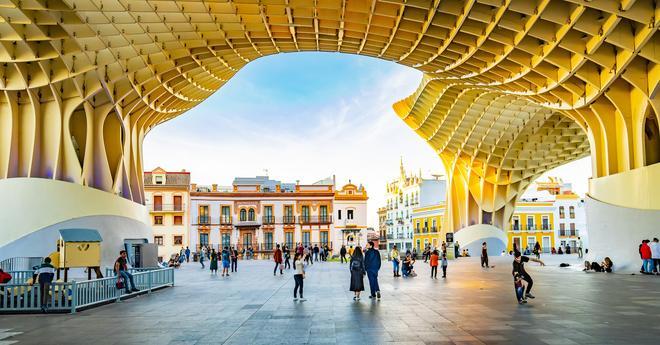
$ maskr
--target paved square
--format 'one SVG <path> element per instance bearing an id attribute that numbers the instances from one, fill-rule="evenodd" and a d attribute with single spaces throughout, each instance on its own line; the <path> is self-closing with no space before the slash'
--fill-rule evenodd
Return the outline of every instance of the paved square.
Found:
<path id="1" fill-rule="evenodd" d="M 413 278 L 392 278 L 390 264 L 385 261 L 379 275 L 383 298 L 380 302 L 365 298 L 355 303 L 349 290 L 349 265 L 336 263 L 319 263 L 307 268 L 307 277 L 304 282 L 306 302 L 292 302 L 293 279 L 291 269 L 282 276 L 272 276 L 272 263 L 268 261 L 239 261 L 239 272 L 228 277 L 212 276 L 196 263 L 189 263 L 175 273 L 176 287 L 71 315 L 0 315 L 0 343 L 33 344 L 222 344 L 484 344 L 658 344 L 660 337 L 660 277 L 593 273 L 587 273 L 556 267 L 561 260 L 576 264 L 577 258 L 552 257 L 553 264 L 542 268 L 535 264 L 527 264 L 534 280 L 534 293 L 537 298 L 520 307 L 516 302 L 510 275 L 512 257 L 490 258 L 495 269 L 481 269 L 477 258 L 467 258 L 451 261 L 447 279 L 430 280 L 428 267 L 419 260 L 415 268 L 420 276 Z"/>

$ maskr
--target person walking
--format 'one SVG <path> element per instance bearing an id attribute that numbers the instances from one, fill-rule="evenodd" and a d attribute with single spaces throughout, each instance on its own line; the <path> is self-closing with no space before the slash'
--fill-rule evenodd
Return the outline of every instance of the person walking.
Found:
<path id="1" fill-rule="evenodd" d="M 443 242 L 442 240 L 441 248 L 441 252 L 444 254 L 446 254 L 447 250 L 447 245 L 444 240 Z"/>
<path id="2" fill-rule="evenodd" d="M 238 251 L 234 248 L 236 247 L 230 247 L 230 252 L 231 268 L 231 272 L 237 272 L 237 271 Z"/>
<path id="3" fill-rule="evenodd" d="M 283 245 L 282 248 L 283 255 L 284 259 L 284 267 L 285 269 L 289 269 L 291 268 L 290 257 L 290 251 L 287 245 Z"/>
<path id="4" fill-rule="evenodd" d="M 394 277 L 400 277 L 399 270 L 400 259 L 400 255 L 396 245 L 394 245 L 390 255 L 391 257 L 393 268 Z"/>
<path id="5" fill-rule="evenodd" d="M 187 263 L 191 262 L 190 261 L 190 252 L 191 254 L 189 247 L 187 246 L 185 250 L 186 260 Z"/>
<path id="6" fill-rule="evenodd" d="M 45 313 L 48 307 L 48 302 L 51 284 L 54 278 L 55 273 L 55 269 L 51 262 L 51 257 L 45 257 L 44 261 L 34 273 L 36 274 L 36 278 L 34 279 L 39 285 L 40 292 L 41 298 L 41 311 Z M 133 289 L 136 290 L 134 284 L 133 285 Z M 128 286 L 127 288 L 127 294 L 128 292 Z"/>
<path id="7" fill-rule="evenodd" d="M 576 244 L 578 256 L 578 258 L 583 258 L 583 243 L 581 239 L 582 238 L 578 236 L 577 239 Z"/>
<path id="8" fill-rule="evenodd" d="M 353 291 L 355 295 L 354 294 L 353 301 L 359 301 L 361 291 L 364 291 L 364 285 L 363 278 L 365 274 L 365 265 L 364 258 L 361 247 L 357 246 L 354 250 L 349 263 L 350 273 L 351 274 L 350 281 L 350 291 Z"/>
<path id="9" fill-rule="evenodd" d="M 460 246 L 458 242 L 455 242 L 454 245 L 454 250 L 455 258 L 458 258 L 459 256 L 460 250 Z"/>
<path id="10" fill-rule="evenodd" d="M 225 246 L 221 254 L 222 265 L 223 267 L 222 276 L 229 276 L 230 259 L 230 255 L 229 248 Z"/>
<path id="11" fill-rule="evenodd" d="M 200 265 L 201 263 L 201 268 L 203 269 L 205 268 L 204 261 L 206 257 L 206 248 L 204 247 L 202 247 L 200 251 L 199 259 Z"/>
<path id="12" fill-rule="evenodd" d="M 660 244 L 658 238 L 654 238 L 650 245 L 652 257 L 653 263 L 652 261 L 653 271 L 657 274 L 655 275 L 660 275 Z"/>
<path id="13" fill-rule="evenodd" d="M 340 250 L 340 262 L 343 263 L 344 263 L 346 259 L 345 260 L 346 253 L 347 255 L 347 250 L 345 245 L 342 245 L 341 249 Z"/>
<path id="14" fill-rule="evenodd" d="M 381 259 L 380 252 L 374 248 L 374 241 L 369 241 L 367 246 L 367 250 L 365 254 L 364 261 L 364 265 L 369 283 L 370 287 L 370 294 L 369 298 L 375 298 L 380 299 L 381 295 L 379 286 L 378 281 L 378 272 L 381 267 Z"/>
<path id="15" fill-rule="evenodd" d="M 283 267 L 281 266 L 282 262 L 282 252 L 278 243 L 274 252 L 273 258 L 275 263 L 275 265 L 273 273 L 276 277 L 276 273 L 279 266 L 280 272 L 280 274 L 283 274 Z"/>
<path id="16" fill-rule="evenodd" d="M 540 259 L 541 251 L 541 247 L 540 242 L 536 242 L 535 244 L 533 253 L 534 253 L 537 259 Z"/>
<path id="17" fill-rule="evenodd" d="M 293 267 L 295 271 L 294 278 L 295 285 L 294 286 L 294 301 L 298 300 L 302 302 L 307 300 L 303 296 L 303 281 L 305 277 L 304 265 L 300 255 L 297 251 L 294 256 L 293 263 Z M 296 296 L 299 291 L 300 299 Z"/>
<path id="18" fill-rule="evenodd" d="M 489 268 L 488 255 L 487 247 L 487 243 L 485 242 L 482 243 L 481 258 L 481 267 L 484 268 Z"/>
<path id="19" fill-rule="evenodd" d="M 442 255 L 441 264 L 443 273 L 442 278 L 446 278 L 446 274 L 447 270 L 448 262 L 446 255 L 446 253 L 443 253 Z"/>
<path id="20" fill-rule="evenodd" d="M 524 264 L 529 261 L 538 262 L 542 266 L 546 266 L 542 261 L 535 258 L 531 258 L 524 256 L 519 252 L 514 252 L 514 257 L 512 275 L 515 277 L 518 273 L 521 278 L 527 282 L 527 285 L 525 297 L 531 299 L 536 298 L 531 294 L 531 290 L 533 285 L 533 281 L 530 275 L 525 269 Z"/>
<path id="21" fill-rule="evenodd" d="M 324 256 L 324 248 L 325 247 L 321 246 L 319 248 L 319 256 L 321 261 L 325 261 Z"/>
<path id="22" fill-rule="evenodd" d="M 320 252 L 319 248 L 317 244 L 315 244 L 313 248 L 314 261 L 318 262 L 319 260 L 319 252 Z"/>
<path id="23" fill-rule="evenodd" d="M 435 250 L 431 253 L 430 257 L 431 277 L 433 279 L 437 279 L 437 273 L 439 261 L 439 254 L 437 250 Z"/>
<path id="24" fill-rule="evenodd" d="M 211 250 L 210 263 L 210 270 L 211 274 L 213 274 L 217 275 L 218 265 L 218 256 L 214 248 Z"/>

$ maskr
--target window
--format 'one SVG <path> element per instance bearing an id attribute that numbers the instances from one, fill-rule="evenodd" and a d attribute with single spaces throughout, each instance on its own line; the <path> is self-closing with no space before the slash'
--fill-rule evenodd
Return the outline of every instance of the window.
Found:
<path id="1" fill-rule="evenodd" d="M 320 206 L 320 217 L 322 222 L 327 222 L 328 218 L 328 210 L 327 205 L 324 205 Z"/>
<path id="2" fill-rule="evenodd" d="M 341 210 L 338 210 L 338 219 L 341 220 L 342 215 Z"/>
<path id="3" fill-rule="evenodd" d="M 416 223 L 416 229 L 418 233 L 420 228 L 420 223 L 418 220 Z"/>
<path id="4" fill-rule="evenodd" d="M 255 221 L 255 213 L 254 209 L 249 209 L 248 214 L 248 221 Z"/>
<path id="5" fill-rule="evenodd" d="M 245 209 L 241 209 L 240 212 L 240 220 L 241 222 L 245 222 L 247 219 L 247 211 Z"/>
<path id="6" fill-rule="evenodd" d="M 231 238 L 229 233 L 223 233 L 221 236 L 221 241 L 223 249 L 225 247 L 229 247 L 230 245 L 230 240 Z"/>
<path id="7" fill-rule="evenodd" d="M 274 222 L 273 211 L 273 207 L 271 206 L 264 206 L 264 223 L 267 224 L 273 224 Z"/>
<path id="8" fill-rule="evenodd" d="M 513 219 L 513 230 L 515 231 L 519 231 L 520 229 L 520 217 L 518 216 L 514 216 Z"/>
<path id="9" fill-rule="evenodd" d="M 549 230 L 549 217 L 547 216 L 542 216 L 542 229 L 545 230 Z"/>
<path id="10" fill-rule="evenodd" d="M 154 243 L 159 246 L 162 246 L 163 244 L 163 236 L 155 236 L 154 239 Z"/>
<path id="11" fill-rule="evenodd" d="M 571 219 L 574 219 L 575 217 L 575 211 L 574 206 L 570 206 L 569 209 L 569 215 Z"/>
<path id="12" fill-rule="evenodd" d="M 436 224 L 436 219 L 433 219 L 432 222 L 432 231 L 434 232 L 436 231 L 436 227 L 437 223 Z"/>
<path id="13" fill-rule="evenodd" d="M 164 176 L 162 175 L 155 175 L 155 184 L 156 184 L 160 185 L 164 183 Z"/>
<path id="14" fill-rule="evenodd" d="M 154 195 L 153 208 L 154 211 L 162 211 L 163 209 L 162 200 L 162 196 L 160 195 Z"/>
<path id="15" fill-rule="evenodd" d="M 200 233 L 199 236 L 200 242 L 199 240 L 200 246 L 208 246 L 209 244 L 209 234 L 207 233 Z"/>
<path id="16" fill-rule="evenodd" d="M 163 216 L 154 216 L 154 224 L 157 225 L 163 225 Z"/>
<path id="17" fill-rule="evenodd" d="M 183 223 L 183 217 L 179 215 L 175 215 L 173 219 L 174 226 L 175 225 L 182 225 Z"/>
<path id="18" fill-rule="evenodd" d="M 532 236 L 528 236 L 527 239 L 527 248 L 530 248 L 528 249 L 533 250 L 536 243 L 536 237 Z"/>
<path id="19" fill-rule="evenodd" d="M 320 234 L 320 240 L 322 245 L 328 245 L 328 232 L 326 231 L 321 231 Z"/>
<path id="20" fill-rule="evenodd" d="M 303 245 L 305 246 L 309 246 L 311 241 L 310 240 L 310 232 L 303 232 Z"/>
<path id="21" fill-rule="evenodd" d="M 560 206 L 559 209 L 559 215 L 560 219 L 564 219 L 565 217 L 565 211 L 564 206 Z"/>
<path id="22" fill-rule="evenodd" d="M 182 211 L 183 209 L 182 200 L 182 196 L 178 195 L 173 197 L 173 202 L 174 202 L 173 206 L 174 211 Z"/>
<path id="23" fill-rule="evenodd" d="M 527 216 L 527 230 L 531 230 L 535 229 L 534 220 L 534 216 Z"/>
<path id="24" fill-rule="evenodd" d="M 210 223 L 209 214 L 209 206 L 207 205 L 201 205 L 203 206 L 199 206 L 199 224 L 208 224 Z"/>
<path id="25" fill-rule="evenodd" d="M 221 223 L 224 224 L 230 224 L 231 222 L 230 207 L 228 206 L 222 206 L 221 209 Z"/>
<path id="26" fill-rule="evenodd" d="M 284 208 L 284 223 L 289 224 L 293 223 L 294 222 L 293 209 L 291 205 L 286 205 Z"/>
<path id="27" fill-rule="evenodd" d="M 560 236 L 564 236 L 566 235 L 565 230 L 565 225 L 564 223 L 560 223 L 560 230 L 559 234 Z"/>
<path id="28" fill-rule="evenodd" d="M 265 235 L 265 249 L 268 250 L 272 250 L 273 248 L 273 233 L 271 232 L 266 232 Z"/>
<path id="29" fill-rule="evenodd" d="M 309 206 L 302 206 L 302 221 L 306 223 L 309 222 L 310 215 Z"/>
<path id="30" fill-rule="evenodd" d="M 291 248 L 293 247 L 293 243 L 294 233 L 292 232 L 286 232 L 285 235 L 285 240 L 287 247 Z"/>
<path id="31" fill-rule="evenodd" d="M 347 210 L 347 219 L 352 220 L 354 215 L 353 210 Z"/>
<path id="32" fill-rule="evenodd" d="M 174 235 L 174 245 L 182 245 L 183 243 L 183 236 L 179 235 Z"/>

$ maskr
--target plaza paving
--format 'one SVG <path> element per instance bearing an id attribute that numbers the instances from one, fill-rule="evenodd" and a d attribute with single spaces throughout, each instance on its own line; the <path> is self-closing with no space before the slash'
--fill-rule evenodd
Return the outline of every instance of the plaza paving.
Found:
<path id="1" fill-rule="evenodd" d="M 450 262 L 448 279 L 430 280 L 428 267 L 418 260 L 418 278 L 392 278 L 390 265 L 384 262 L 380 279 L 383 300 L 375 301 L 365 298 L 355 303 L 349 290 L 348 266 L 337 263 L 320 263 L 308 268 L 305 283 L 305 302 L 292 302 L 293 278 L 290 270 L 283 276 L 273 276 L 271 261 L 239 261 L 239 272 L 228 277 L 211 276 L 196 263 L 188 264 L 176 272 L 176 287 L 71 315 L 0 315 L 0 344 L 246 344 L 390 344 L 658 344 L 660 337 L 660 277 L 636 275 L 589 273 L 556 267 L 559 261 L 577 263 L 577 258 L 553 257 L 548 266 L 528 265 L 535 282 L 533 290 L 537 298 L 522 306 L 516 303 L 510 276 L 512 257 L 495 257 L 490 260 L 495 269 L 481 269 L 477 258 L 465 258 Z"/>

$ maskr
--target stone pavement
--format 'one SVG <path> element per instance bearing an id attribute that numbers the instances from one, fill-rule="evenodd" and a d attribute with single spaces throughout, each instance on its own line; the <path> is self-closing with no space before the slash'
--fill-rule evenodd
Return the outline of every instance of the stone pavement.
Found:
<path id="1" fill-rule="evenodd" d="M 380 302 L 365 298 L 355 303 L 350 292 L 348 266 L 337 263 L 320 263 L 308 268 L 305 289 L 306 302 L 292 302 L 293 278 L 290 270 L 283 276 L 272 276 L 272 263 L 267 261 L 240 261 L 238 273 L 229 277 L 211 276 L 196 263 L 189 263 L 176 272 L 176 287 L 71 315 L 0 315 L 0 343 L 35 344 L 255 344 L 504 344 L 658 344 L 660 337 L 660 277 L 636 275 L 589 273 L 556 267 L 561 260 L 577 264 L 577 258 L 552 257 L 548 266 L 528 265 L 534 281 L 535 300 L 521 306 L 516 303 L 511 278 L 511 257 L 491 257 L 495 268 L 481 269 L 477 258 L 464 258 L 450 262 L 447 279 L 430 280 L 428 267 L 419 260 L 415 268 L 420 276 L 413 278 L 392 278 L 390 264 L 384 262 L 379 276 L 383 298 Z"/>

